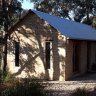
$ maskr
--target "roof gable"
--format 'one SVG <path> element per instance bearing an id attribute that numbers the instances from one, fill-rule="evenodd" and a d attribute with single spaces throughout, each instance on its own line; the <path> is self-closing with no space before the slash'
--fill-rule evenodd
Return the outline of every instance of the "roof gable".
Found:
<path id="1" fill-rule="evenodd" d="M 96 40 L 96 30 L 94 29 L 90 26 L 76 22 L 72 21 L 62 18 L 56 16 L 50 15 L 46 13 L 34 10 L 31 11 L 33 12 L 38 16 L 49 23 L 49 24 L 59 31 L 64 35 L 70 39 L 86 40 Z"/>

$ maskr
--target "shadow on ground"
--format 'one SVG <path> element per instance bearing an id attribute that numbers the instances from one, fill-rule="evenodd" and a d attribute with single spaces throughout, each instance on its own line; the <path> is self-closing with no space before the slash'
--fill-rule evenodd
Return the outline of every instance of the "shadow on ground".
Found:
<path id="1" fill-rule="evenodd" d="M 96 83 L 96 72 L 92 73 L 94 72 L 89 72 L 83 75 L 77 76 L 71 79 L 70 81 L 75 81 L 87 83 L 93 83 L 91 82 Z"/>

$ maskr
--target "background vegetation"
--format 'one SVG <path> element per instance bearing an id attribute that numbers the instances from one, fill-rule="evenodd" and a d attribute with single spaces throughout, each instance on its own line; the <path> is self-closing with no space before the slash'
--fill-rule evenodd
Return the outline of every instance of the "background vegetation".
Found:
<path id="1" fill-rule="evenodd" d="M 4 83 L 3 84 L 3 88 L 1 88 L 0 92 L 0 96 L 45 96 L 44 93 L 44 85 L 43 87 L 42 83 L 39 82 L 38 84 L 38 82 L 31 79 L 32 80 L 27 79 L 23 79 L 19 81 L 16 79 L 10 79 L 10 80 Z"/>
<path id="2" fill-rule="evenodd" d="M 70 18 L 68 19 L 73 20 L 75 21 L 84 23 L 90 25 L 92 24 L 92 20 L 95 15 L 96 17 L 96 0 L 32 0 L 30 1 L 35 2 L 35 8 L 40 11 L 41 11 L 55 15 L 66 18 Z"/>

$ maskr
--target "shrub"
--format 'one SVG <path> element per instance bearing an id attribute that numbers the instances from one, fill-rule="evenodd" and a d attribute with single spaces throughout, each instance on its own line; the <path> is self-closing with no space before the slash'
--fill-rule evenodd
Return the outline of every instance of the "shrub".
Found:
<path id="1" fill-rule="evenodd" d="M 3 76 L 2 80 L 3 78 L 3 82 L 7 82 L 7 81 L 11 80 L 11 76 L 9 72 L 8 71 L 4 71 L 6 72 L 3 72 L 2 76 L 3 74 L 2 78 Z"/>
<path id="2" fill-rule="evenodd" d="M 2 91 L 0 96 L 45 96 L 44 93 L 44 89 L 43 91 L 44 87 L 43 85 L 42 87 L 42 84 L 35 81 L 31 81 L 33 80 L 29 81 L 25 81 L 19 82 L 15 84 L 14 85 L 14 86 L 3 91 Z"/>
<path id="3" fill-rule="evenodd" d="M 4 71 L 0 70 L 0 83 L 8 82 L 8 81 L 12 80 L 12 77 L 10 73 L 6 71 L 2 72 Z"/>

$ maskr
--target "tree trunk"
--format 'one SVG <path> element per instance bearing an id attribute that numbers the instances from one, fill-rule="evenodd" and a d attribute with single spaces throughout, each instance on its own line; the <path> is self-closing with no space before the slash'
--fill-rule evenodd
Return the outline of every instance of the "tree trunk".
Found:
<path id="1" fill-rule="evenodd" d="M 6 71 L 7 61 L 7 34 L 4 39 L 5 39 L 4 42 L 4 62 L 3 71 L 5 72 Z"/>
<path id="2" fill-rule="evenodd" d="M 2 0 L 2 4 L 3 14 L 5 20 L 4 21 L 4 29 L 5 33 L 4 40 L 4 58 L 3 56 L 4 60 L 3 58 L 4 62 L 3 71 L 6 71 L 7 61 L 7 44 L 8 34 L 7 36 L 8 28 L 8 8 L 6 0 Z"/>

